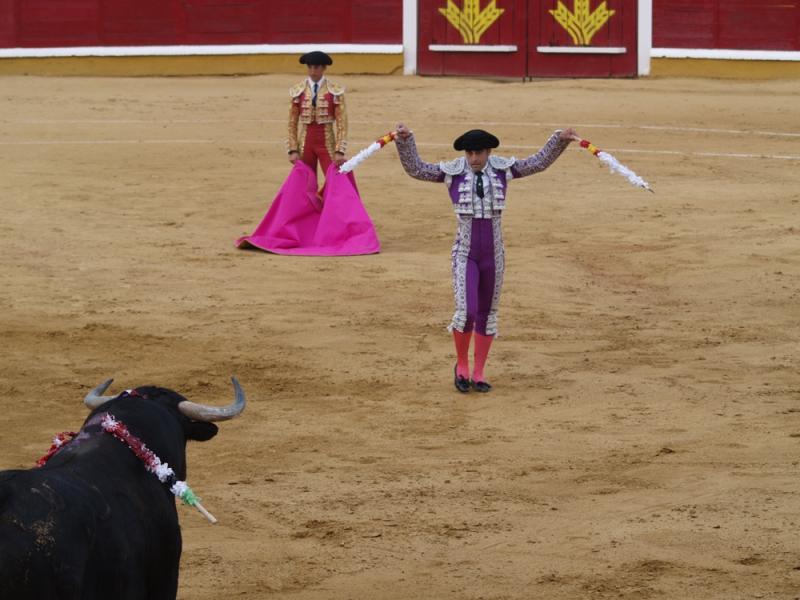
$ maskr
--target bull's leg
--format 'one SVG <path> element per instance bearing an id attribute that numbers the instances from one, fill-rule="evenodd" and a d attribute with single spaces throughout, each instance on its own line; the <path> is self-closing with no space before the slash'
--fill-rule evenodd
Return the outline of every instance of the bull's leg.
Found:
<path id="1" fill-rule="evenodd" d="M 152 575 L 146 600 L 176 600 L 179 578 L 179 568 L 182 544 L 180 529 L 176 527 L 173 534 L 164 536 L 161 545 L 159 555 L 160 559 L 155 564 L 151 563 L 148 570 Z"/>

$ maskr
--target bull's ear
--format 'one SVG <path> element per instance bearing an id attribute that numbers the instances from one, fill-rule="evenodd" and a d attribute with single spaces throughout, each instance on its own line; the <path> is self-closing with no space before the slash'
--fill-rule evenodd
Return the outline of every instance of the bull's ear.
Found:
<path id="1" fill-rule="evenodd" d="M 210 423 L 197 421 L 190 421 L 185 427 L 186 435 L 187 439 L 198 441 L 207 441 L 214 437 L 218 432 L 218 427 L 214 423 Z"/>

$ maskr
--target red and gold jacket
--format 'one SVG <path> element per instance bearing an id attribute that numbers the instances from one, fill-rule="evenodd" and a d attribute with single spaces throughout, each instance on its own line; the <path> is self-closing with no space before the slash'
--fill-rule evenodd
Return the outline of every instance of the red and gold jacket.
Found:
<path id="1" fill-rule="evenodd" d="M 325 125 L 325 133 L 326 145 L 332 159 L 335 152 L 345 153 L 347 144 L 347 122 L 344 95 L 345 88 L 330 82 L 327 78 L 323 78 L 318 89 L 316 106 L 312 106 L 313 90 L 308 79 L 290 88 L 291 103 L 289 117 L 287 147 L 288 151 L 297 151 L 302 155 L 307 126 L 312 123 L 317 123 Z"/>

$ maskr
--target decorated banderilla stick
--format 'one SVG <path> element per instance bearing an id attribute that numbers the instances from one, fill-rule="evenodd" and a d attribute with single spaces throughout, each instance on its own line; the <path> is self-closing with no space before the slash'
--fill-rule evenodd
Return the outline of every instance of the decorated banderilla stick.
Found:
<path id="1" fill-rule="evenodd" d="M 347 173 L 351 171 L 367 158 L 376 152 L 390 142 L 395 140 L 397 133 L 396 131 L 391 131 L 375 141 L 366 148 L 362 150 L 350 159 L 341 165 L 339 169 L 339 173 Z"/>
<path id="2" fill-rule="evenodd" d="M 577 136 L 573 136 L 573 140 L 579 142 L 580 146 L 586 149 L 598 158 L 602 162 L 607 165 L 612 173 L 616 172 L 627 179 L 633 185 L 647 190 L 655 194 L 647 182 L 626 166 L 622 164 L 612 155 L 595 146 L 590 142 Z"/>
<path id="3" fill-rule="evenodd" d="M 170 491 L 184 503 L 197 509 L 211 524 L 215 524 L 219 521 L 201 504 L 200 500 L 189 486 L 183 481 L 178 481 L 171 487 Z"/>
<path id="4" fill-rule="evenodd" d="M 106 413 L 101 422 L 103 429 L 125 444 L 144 464 L 145 469 L 156 476 L 161 482 L 168 485 L 171 492 L 185 504 L 195 507 L 210 523 L 215 524 L 218 520 L 205 509 L 194 492 L 185 481 L 178 480 L 174 471 L 168 464 L 164 462 L 137 437 L 131 433 L 125 424 L 117 420 L 110 413 Z"/>

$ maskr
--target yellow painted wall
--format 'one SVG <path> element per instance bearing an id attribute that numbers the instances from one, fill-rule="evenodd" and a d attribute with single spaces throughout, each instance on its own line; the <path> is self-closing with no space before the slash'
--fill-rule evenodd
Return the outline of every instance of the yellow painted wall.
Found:
<path id="1" fill-rule="evenodd" d="M 651 62 L 651 76 L 658 77 L 699 77 L 745 79 L 765 79 L 800 78 L 800 61 L 730 60 L 684 58 L 686 59 L 664 58 L 654 58 Z"/>
<path id="2" fill-rule="evenodd" d="M 296 73 L 303 68 L 298 62 L 299 55 L 270 54 L 266 55 L 197 56 L 98 57 L 28 58 L 0 58 L 0 75 L 38 75 L 113 76 L 181 76 L 204 75 L 244 75 L 274 73 Z M 403 73 L 403 54 L 335 54 L 332 70 L 339 74 L 390 74 Z"/>
<path id="3" fill-rule="evenodd" d="M 151 76 L 235 75 L 249 75 L 271 73 L 297 73 L 299 68 L 298 55 L 271 54 L 265 55 L 111 57 L 17 58 L 0 58 L 0 75 Z M 691 59 L 656 58 L 651 61 L 651 77 L 695 77 L 759 79 L 800 78 L 800 62 L 786 61 Z M 334 54 L 335 65 L 331 70 L 341 74 L 400 74 L 403 70 L 403 56 L 399 54 Z"/>

